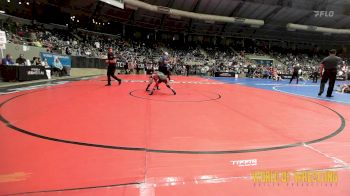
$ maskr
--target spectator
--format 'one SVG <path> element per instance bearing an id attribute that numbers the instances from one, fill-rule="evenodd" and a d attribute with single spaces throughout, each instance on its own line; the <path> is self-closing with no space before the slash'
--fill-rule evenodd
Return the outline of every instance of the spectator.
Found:
<path id="1" fill-rule="evenodd" d="M 20 54 L 19 58 L 16 59 L 16 64 L 21 65 L 25 65 L 26 63 L 26 59 L 25 59 L 23 54 Z"/>
<path id="2" fill-rule="evenodd" d="M 51 71 L 50 66 L 49 66 L 46 58 L 42 61 L 41 62 L 41 66 L 44 66 L 46 70 L 46 74 L 49 80 L 51 79 Z"/>
<path id="3" fill-rule="evenodd" d="M 42 61 L 41 62 L 41 66 L 44 66 L 46 68 L 50 68 L 50 66 L 49 66 L 46 58 Z"/>
<path id="4" fill-rule="evenodd" d="M 346 65 L 345 61 L 343 61 L 343 65 L 341 69 L 342 72 L 344 76 L 345 81 L 346 80 L 348 80 L 349 71 L 349 67 Z"/>
<path id="5" fill-rule="evenodd" d="M 42 62 L 41 63 L 41 58 L 40 57 L 36 57 L 36 59 L 33 63 L 33 65 L 37 66 L 41 66 Z"/>
<path id="6" fill-rule="evenodd" d="M 72 53 L 71 49 L 68 47 L 66 47 L 66 55 L 71 55 Z"/>
<path id="7" fill-rule="evenodd" d="M 33 65 L 38 65 L 38 57 L 33 57 L 33 59 L 31 63 Z"/>
<path id="8" fill-rule="evenodd" d="M 15 64 L 12 59 L 12 56 L 9 54 L 7 54 L 5 58 L 2 59 L 2 65 L 14 65 Z"/>

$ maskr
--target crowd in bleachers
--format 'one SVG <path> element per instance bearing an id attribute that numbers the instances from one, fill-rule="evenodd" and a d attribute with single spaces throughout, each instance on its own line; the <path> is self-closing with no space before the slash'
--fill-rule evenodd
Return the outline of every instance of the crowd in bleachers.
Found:
<path id="1" fill-rule="evenodd" d="M 151 63 L 156 64 L 163 52 L 167 50 L 170 55 L 172 72 L 176 74 L 187 74 L 191 70 L 193 74 L 212 75 L 217 71 L 234 72 L 238 74 L 244 73 L 247 77 L 262 78 L 272 78 L 276 75 L 281 74 L 290 74 L 293 70 L 293 65 L 300 65 L 303 75 L 307 78 L 317 71 L 320 63 L 325 54 L 319 53 L 312 53 L 301 50 L 294 50 L 292 51 L 281 48 L 267 48 L 266 42 L 257 42 L 253 40 L 247 41 L 243 45 L 239 39 L 229 47 L 210 45 L 212 46 L 196 46 L 189 44 L 173 45 L 156 42 L 151 43 L 124 39 L 118 36 L 80 30 L 68 31 L 65 29 L 56 28 L 48 29 L 40 24 L 30 25 L 22 24 L 10 18 L 0 21 L 1 29 L 6 30 L 8 41 L 12 43 L 46 48 L 48 52 L 70 55 L 82 56 L 98 58 L 106 58 L 106 52 L 109 47 L 115 48 L 121 60 L 126 62 L 129 70 L 135 69 L 139 69 L 138 65 L 143 63 L 145 69 L 146 63 Z M 277 61 L 272 65 L 267 65 L 259 64 L 247 58 L 246 54 L 252 54 L 258 56 L 268 56 Z M 45 61 L 36 56 L 30 63 L 26 60 L 21 63 L 34 64 L 40 64 L 45 65 Z M 340 68 L 344 73 L 349 71 L 347 67 Z M 349 64 L 347 59 L 344 58 L 345 64 Z"/>

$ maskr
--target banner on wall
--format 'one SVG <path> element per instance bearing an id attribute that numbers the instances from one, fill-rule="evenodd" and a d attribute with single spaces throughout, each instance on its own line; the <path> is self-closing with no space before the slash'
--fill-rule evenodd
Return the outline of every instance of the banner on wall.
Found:
<path id="1" fill-rule="evenodd" d="M 117 62 L 117 68 L 124 68 L 125 62 Z"/>
<path id="2" fill-rule="evenodd" d="M 0 29 L 0 46 L 1 54 L 1 58 L 4 58 L 3 50 L 6 49 L 6 45 L 5 45 L 7 42 L 6 38 L 6 34 L 5 31 L 1 31 Z"/>
<path id="3" fill-rule="evenodd" d="M 43 61 L 46 59 L 47 62 L 50 67 L 55 67 L 61 69 L 63 67 L 71 67 L 71 57 L 66 55 L 61 55 L 49 53 L 41 52 L 40 55 Z"/>
<path id="4" fill-rule="evenodd" d="M 23 51 L 29 51 L 30 49 L 30 47 L 25 45 L 23 45 Z"/>
<path id="5" fill-rule="evenodd" d="M 0 29 L 0 44 L 3 44 L 7 43 L 6 36 L 6 32 L 5 31 L 1 31 Z"/>

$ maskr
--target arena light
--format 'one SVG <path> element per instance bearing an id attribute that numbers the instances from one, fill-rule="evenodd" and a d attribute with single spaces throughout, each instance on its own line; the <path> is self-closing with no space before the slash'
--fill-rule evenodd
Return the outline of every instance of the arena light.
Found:
<path id="1" fill-rule="evenodd" d="M 169 14 L 170 12 L 170 8 L 161 6 L 156 7 L 158 8 L 158 12 L 164 14 Z"/>
<path id="2" fill-rule="evenodd" d="M 175 9 L 159 6 L 154 5 L 144 2 L 137 0 L 124 0 L 124 3 L 129 6 L 133 6 L 136 7 L 150 11 L 160 13 L 177 16 L 182 17 L 195 19 L 205 21 L 223 22 L 230 23 L 237 23 L 251 25 L 260 26 L 264 25 L 264 20 L 242 18 L 223 16 L 218 15 L 204 14 L 186 11 Z"/>
<path id="3" fill-rule="evenodd" d="M 261 26 L 259 25 L 250 25 L 250 27 L 255 28 L 259 28 Z"/>
<path id="4" fill-rule="evenodd" d="M 175 15 L 169 15 L 170 18 L 176 19 L 180 20 L 181 18 L 181 16 Z"/>
<path id="5" fill-rule="evenodd" d="M 134 6 L 129 5 L 125 5 L 126 8 L 134 10 L 138 10 L 138 8 Z"/>
<path id="6" fill-rule="evenodd" d="M 316 32 L 332 34 L 350 34 L 350 29 L 338 29 L 322 27 L 306 25 L 297 24 L 289 23 L 287 25 L 287 29 L 291 29 L 298 30 L 307 31 Z"/>
<path id="7" fill-rule="evenodd" d="M 124 0 L 99 0 L 113 6 L 123 9 L 124 9 Z"/>

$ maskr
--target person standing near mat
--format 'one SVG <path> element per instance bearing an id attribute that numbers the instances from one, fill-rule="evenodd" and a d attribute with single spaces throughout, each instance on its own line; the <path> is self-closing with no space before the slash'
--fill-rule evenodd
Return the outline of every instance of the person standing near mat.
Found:
<path id="1" fill-rule="evenodd" d="M 329 51 L 329 56 L 323 59 L 322 63 L 321 61 L 320 70 L 321 80 L 320 89 L 318 95 L 319 96 L 321 96 L 324 91 L 325 85 L 329 79 L 329 81 L 328 88 L 326 97 L 333 97 L 332 94 L 334 87 L 337 73 L 338 65 L 340 65 L 342 61 L 340 57 L 336 56 L 336 51 L 337 50 L 333 49 Z"/>
<path id="2" fill-rule="evenodd" d="M 166 52 L 164 52 L 164 54 L 161 58 L 159 64 L 159 71 L 163 73 L 165 75 L 166 75 L 170 82 L 171 79 L 170 78 L 170 71 L 169 58 L 169 54 Z"/>
<path id="3" fill-rule="evenodd" d="M 107 76 L 108 84 L 105 85 L 107 86 L 111 86 L 111 77 L 118 81 L 119 85 L 121 84 L 121 79 L 115 76 L 116 66 L 117 64 L 115 54 L 113 52 L 112 48 L 109 48 L 108 51 L 107 57 L 106 64 L 108 64 L 107 72 Z"/>
<path id="4" fill-rule="evenodd" d="M 293 66 L 293 71 L 292 78 L 291 78 L 289 83 L 290 85 L 292 81 L 295 77 L 297 79 L 297 83 L 295 84 L 298 84 L 299 78 L 299 73 L 301 70 L 301 66 L 300 68 L 299 64 L 297 64 Z"/>

